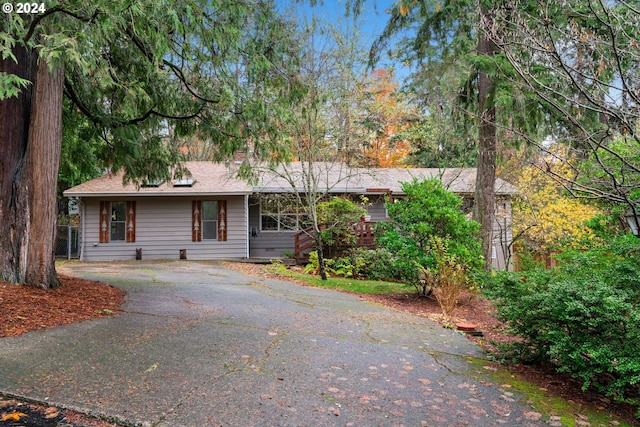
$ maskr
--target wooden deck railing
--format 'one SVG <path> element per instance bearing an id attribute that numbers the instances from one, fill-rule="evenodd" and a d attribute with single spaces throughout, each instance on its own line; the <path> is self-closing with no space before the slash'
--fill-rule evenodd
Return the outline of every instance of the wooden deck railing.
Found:
<path id="1" fill-rule="evenodd" d="M 374 244 L 374 232 L 372 227 L 375 223 L 371 222 L 363 221 L 358 223 L 357 224 L 355 229 L 357 240 L 356 247 L 372 247 Z"/>
<path id="2" fill-rule="evenodd" d="M 294 251 L 296 263 L 304 263 L 308 261 L 308 256 L 309 252 L 311 252 L 315 245 L 315 233 L 312 227 L 307 228 L 298 232 L 294 235 Z"/>
<path id="3" fill-rule="evenodd" d="M 297 232 L 294 236 L 294 248 L 295 258 L 297 263 L 304 263 L 308 261 L 308 254 L 315 248 L 315 233 L 311 227 Z M 374 244 L 374 233 L 373 226 L 376 222 L 367 222 L 363 221 L 357 223 L 354 230 L 356 235 L 356 240 L 355 247 L 372 247 Z"/>

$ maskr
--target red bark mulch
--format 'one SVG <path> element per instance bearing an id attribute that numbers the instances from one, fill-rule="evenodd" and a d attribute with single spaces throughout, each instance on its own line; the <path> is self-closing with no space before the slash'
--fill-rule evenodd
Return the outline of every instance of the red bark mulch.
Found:
<path id="1" fill-rule="evenodd" d="M 0 338 L 20 335 L 24 333 L 96 318 L 112 316 L 119 314 L 126 295 L 125 291 L 103 283 L 61 275 L 62 288 L 45 291 L 39 288 L 10 284 L 0 280 Z M 92 427 L 115 427 L 115 424 L 83 414 L 54 407 L 31 403 L 0 395 L 0 425 L 12 425 L 30 427 L 42 427 L 56 425 Z"/>
<path id="2" fill-rule="evenodd" d="M 119 313 L 125 297 L 125 291 L 103 283 L 66 276 L 60 276 L 63 286 L 59 288 L 46 291 L 38 288 L 11 284 L 0 281 L 0 337 L 17 336 L 23 333 L 100 317 L 108 317 Z"/>

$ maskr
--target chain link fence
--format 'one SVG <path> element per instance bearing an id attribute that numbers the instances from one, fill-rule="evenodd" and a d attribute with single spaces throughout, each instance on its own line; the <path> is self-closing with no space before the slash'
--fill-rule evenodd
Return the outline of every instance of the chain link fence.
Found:
<path id="1" fill-rule="evenodd" d="M 66 259 L 79 258 L 79 249 L 80 235 L 78 226 L 64 225 L 58 225 L 56 229 L 56 247 L 55 252 L 56 258 L 64 258 Z"/>

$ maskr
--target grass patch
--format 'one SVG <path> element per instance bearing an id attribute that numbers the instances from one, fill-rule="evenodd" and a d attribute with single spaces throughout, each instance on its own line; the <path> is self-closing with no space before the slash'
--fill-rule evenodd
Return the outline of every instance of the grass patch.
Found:
<path id="1" fill-rule="evenodd" d="M 369 280 L 361 280 L 350 278 L 334 277 L 330 277 L 325 281 L 318 276 L 303 273 L 290 270 L 283 265 L 277 263 L 267 267 L 272 273 L 291 278 L 296 280 L 313 286 L 362 294 L 376 294 L 405 293 L 409 290 L 406 284 L 394 282 L 390 282 Z"/>

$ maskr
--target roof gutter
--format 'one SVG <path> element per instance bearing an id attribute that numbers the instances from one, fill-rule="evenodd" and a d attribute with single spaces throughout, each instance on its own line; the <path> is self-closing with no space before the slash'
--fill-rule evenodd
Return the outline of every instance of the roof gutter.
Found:
<path id="1" fill-rule="evenodd" d="M 167 196 L 176 197 L 199 197 L 222 196 L 241 196 L 253 194 L 253 193 L 249 190 L 241 192 L 209 192 L 205 191 L 199 192 L 160 192 L 156 193 L 144 192 L 104 192 L 100 193 L 92 192 L 69 192 L 67 191 L 63 192 L 63 196 L 68 197 L 146 197 L 163 197 Z"/>
<path id="2" fill-rule="evenodd" d="M 281 187 L 257 187 L 253 189 L 253 193 L 272 193 L 276 194 L 289 193 L 306 193 L 307 189 L 303 188 Z M 344 193 L 365 194 L 365 188 L 361 187 L 334 187 L 329 189 L 320 188 L 311 190 L 320 193 L 338 193 L 342 194 Z"/>

